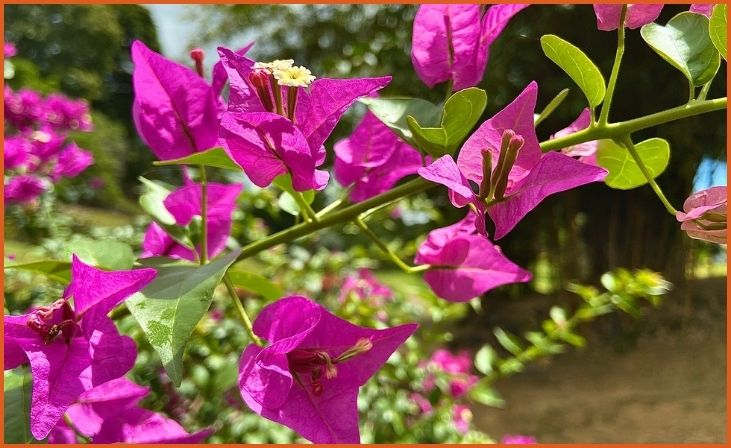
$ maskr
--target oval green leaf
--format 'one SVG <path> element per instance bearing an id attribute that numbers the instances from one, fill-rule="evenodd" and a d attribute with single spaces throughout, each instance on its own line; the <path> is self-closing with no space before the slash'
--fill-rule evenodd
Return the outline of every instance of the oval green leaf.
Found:
<path id="1" fill-rule="evenodd" d="M 441 113 L 441 108 L 425 100 L 414 98 L 362 98 L 359 101 L 367 106 L 370 111 L 380 120 L 406 142 L 416 146 L 412 133 L 407 122 L 407 117 L 412 116 L 416 118 L 418 122 L 423 123 L 427 126 L 433 126 L 438 123 Z"/>
<path id="2" fill-rule="evenodd" d="M 269 301 L 277 300 L 284 295 L 284 290 L 274 283 L 262 276 L 251 272 L 240 270 L 235 267 L 229 270 L 229 276 L 232 282 L 236 287 L 261 296 Z"/>
<path id="3" fill-rule="evenodd" d="M 606 86 L 603 76 L 597 67 L 590 58 L 577 47 L 555 35 L 545 35 L 541 37 L 541 45 L 545 55 L 571 77 L 571 78 L 579 87 L 585 95 L 590 106 L 593 108 L 602 103 L 606 92 Z"/>
<path id="4" fill-rule="evenodd" d="M 606 184 L 612 188 L 626 190 L 642 186 L 648 182 L 629 152 L 623 147 L 610 140 L 601 140 L 597 153 L 597 161 L 600 166 L 608 170 L 608 174 L 605 180 Z M 670 156 L 670 146 L 666 140 L 659 138 L 651 138 L 635 145 L 638 155 L 654 179 L 666 169 Z"/>
<path id="5" fill-rule="evenodd" d="M 434 157 L 439 157 L 446 154 L 452 154 L 466 138 L 483 113 L 487 103 L 487 95 L 484 90 L 472 87 L 457 92 L 449 97 L 444 106 L 440 127 L 422 127 L 414 116 L 408 115 L 407 122 L 418 147 Z"/>
<path id="6" fill-rule="evenodd" d="M 727 4 L 719 4 L 714 7 L 710 18 L 709 29 L 710 38 L 713 44 L 725 61 L 727 58 Z"/>
<path id="7" fill-rule="evenodd" d="M 182 360 L 185 348 L 194 328 L 209 308 L 216 287 L 229 267 L 238 258 L 239 250 L 226 256 L 217 258 L 208 264 L 200 266 L 177 260 L 170 259 L 165 262 L 158 258 L 150 262 L 157 271 L 157 276 L 144 290 L 127 299 L 126 305 L 141 327 L 152 347 L 156 350 L 169 377 L 176 385 L 180 385 L 182 378 Z M 142 259 L 143 264 L 148 262 Z"/>
<path id="8" fill-rule="evenodd" d="M 680 71 L 693 86 L 700 86 L 710 81 L 714 77 L 720 66 L 720 56 L 710 37 L 709 30 L 709 19 L 703 15 L 689 12 L 683 12 L 674 17 L 664 26 L 653 23 L 645 25 L 641 28 L 641 36 L 649 46 L 665 60 Z"/>
<path id="9" fill-rule="evenodd" d="M 4 371 L 4 443 L 9 444 L 19 444 L 38 443 L 32 436 L 30 430 L 30 410 L 32 383 L 32 379 L 25 369 L 17 369 L 16 371 Z"/>
<path id="10" fill-rule="evenodd" d="M 228 155 L 223 148 L 217 147 L 201 152 L 197 153 L 181 158 L 162 161 L 156 161 L 152 163 L 156 166 L 187 165 L 206 166 L 231 170 L 238 171 L 243 171 Z"/>
<path id="11" fill-rule="evenodd" d="M 6 269 L 12 269 L 23 270 L 42 274 L 55 281 L 65 284 L 70 283 L 70 273 L 71 263 L 67 261 L 51 260 L 40 260 L 31 262 L 10 264 L 3 267 Z"/>

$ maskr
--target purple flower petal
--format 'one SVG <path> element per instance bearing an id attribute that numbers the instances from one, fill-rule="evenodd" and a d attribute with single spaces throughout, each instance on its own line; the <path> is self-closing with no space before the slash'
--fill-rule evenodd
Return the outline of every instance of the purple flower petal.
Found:
<path id="1" fill-rule="evenodd" d="M 321 189 L 325 187 L 327 174 L 315 169 L 315 159 L 303 134 L 289 120 L 276 114 L 266 112 L 256 113 L 231 112 L 224 114 L 221 124 L 221 139 L 227 152 L 257 186 L 264 188 L 271 184 L 275 177 L 284 174 L 291 174 L 293 187 L 297 191 L 305 191 L 313 189 Z"/>
<path id="2" fill-rule="evenodd" d="M 222 92 L 228 77 L 227 69 L 224 64 L 222 55 L 221 59 L 215 63 L 212 69 L 211 84 L 211 88 L 216 96 L 220 96 Z M 234 52 L 236 54 L 243 57 L 253 46 L 255 42 L 252 42 Z M 251 66 L 253 66 L 253 61 L 251 61 Z M 231 51 L 226 49 L 222 50 Z"/>
<path id="3" fill-rule="evenodd" d="M 486 237 L 479 235 L 462 235 L 454 237 L 446 241 L 443 246 L 437 248 L 435 241 L 443 242 L 443 236 L 433 239 L 424 249 L 420 248 L 415 257 L 415 263 L 435 265 L 436 266 L 425 273 L 424 279 L 430 286 L 437 296 L 449 301 L 460 302 L 467 301 L 499 286 L 512 283 L 529 281 L 532 275 L 509 260 Z M 452 231 L 461 230 L 461 227 L 453 227 Z"/>
<path id="4" fill-rule="evenodd" d="M 11 178 L 9 183 L 4 187 L 4 198 L 7 203 L 24 203 L 33 201 L 49 188 L 48 183 L 41 179 L 32 175 L 22 175 Z"/>
<path id="5" fill-rule="evenodd" d="M 607 172 L 602 168 L 585 164 L 563 154 L 549 151 L 538 163 L 522 180 L 508 188 L 505 200 L 497 203 L 488 208 L 488 213 L 495 224 L 495 240 L 500 239 L 513 229 L 522 218 L 549 195 L 574 188 L 592 182 L 603 181 L 606 176 Z"/>
<path id="6" fill-rule="evenodd" d="M 349 196 L 351 202 L 359 202 L 368 199 L 391 189 L 399 181 L 405 177 L 416 173 L 419 168 L 422 167 L 422 159 L 421 155 L 417 150 L 403 142 L 397 140 L 396 144 L 397 148 L 383 166 L 366 170 L 363 176 L 356 182 L 354 187 Z"/>
<path id="7" fill-rule="evenodd" d="M 443 81 L 454 80 L 453 90 L 457 91 L 474 85 L 478 82 L 475 67 L 481 33 L 479 5 L 436 5 L 427 4 L 419 6 L 413 23 L 411 59 L 415 70 L 420 79 L 430 88 Z"/>
<path id="8" fill-rule="evenodd" d="M 135 96 L 133 108 L 133 117 L 139 134 L 159 159 L 164 160 L 187 156 L 192 153 L 205 150 L 215 146 L 218 132 L 217 104 L 214 92 L 206 82 L 191 69 L 168 60 L 148 48 L 141 41 L 135 41 L 132 46 L 132 59 L 134 64 L 133 81 Z"/>
<path id="9" fill-rule="evenodd" d="M 535 132 L 533 115 L 537 98 L 537 83 L 533 80 L 518 97 L 491 118 L 483 123 L 467 140 L 460 151 L 457 160 L 458 168 L 466 178 L 478 184 L 482 181 L 482 151 L 486 149 L 492 153 L 492 163 L 494 169 L 498 162 L 503 132 L 510 129 L 525 140 L 509 176 L 511 183 L 519 180 L 538 163 L 542 154 Z"/>
<path id="10" fill-rule="evenodd" d="M 228 106 L 228 111 L 255 112 L 264 112 L 265 110 L 259 98 L 248 81 L 248 77 L 252 70 L 255 61 L 223 47 L 218 47 L 221 65 L 227 74 L 230 87 L 229 91 Z"/>
<path id="11" fill-rule="evenodd" d="M 435 161 L 430 166 L 419 168 L 418 174 L 425 179 L 446 186 L 450 192 L 450 200 L 455 207 L 462 207 L 468 204 L 476 201 L 476 197 L 468 181 L 457 166 L 451 156 L 445 155 Z"/>
<path id="12" fill-rule="evenodd" d="M 589 127 L 590 123 L 590 112 L 588 108 L 584 108 L 576 120 L 567 127 L 556 132 L 551 138 L 558 138 L 570 135 Z M 561 149 L 561 152 L 569 156 L 576 157 L 582 157 L 594 155 L 598 148 L 598 141 L 589 141 Z"/>
<path id="13" fill-rule="evenodd" d="M 662 4 L 630 4 L 628 6 L 625 21 L 625 27 L 632 29 L 636 29 L 657 19 L 664 5 Z M 621 16 L 622 4 L 595 4 L 594 9 L 597 19 L 597 26 L 599 30 L 606 31 L 611 31 L 618 28 Z"/>
<path id="14" fill-rule="evenodd" d="M 357 401 L 358 388 L 374 374 L 388 358 L 416 329 L 415 324 L 380 330 L 358 327 L 331 314 L 323 307 L 303 297 L 295 296 L 282 299 L 264 308 L 254 324 L 254 331 L 272 344 L 263 349 L 253 345 L 248 346 L 241 358 L 239 383 L 243 399 L 252 410 L 264 417 L 289 427 L 314 443 L 357 443 L 359 439 Z M 308 356 L 313 353 L 319 354 L 316 359 L 330 359 L 333 375 L 321 373 L 317 385 L 318 394 L 306 371 L 314 365 L 305 363 L 301 365 L 289 360 Z M 366 338 L 370 347 L 360 350 L 351 358 L 336 362 L 337 358 Z"/>
<path id="15" fill-rule="evenodd" d="M 689 11 L 692 12 L 702 14 L 708 17 L 711 15 L 713 8 L 716 4 L 691 4 Z"/>
<path id="16" fill-rule="evenodd" d="M 295 123 L 308 143 L 318 166 L 323 160 L 320 149 L 333 130 L 344 113 L 359 98 L 368 96 L 386 86 L 391 80 L 390 76 L 376 78 L 344 79 L 333 79 L 323 78 L 315 80 L 308 89 L 299 88 L 298 95 L 298 100 L 295 113 Z"/>
<path id="17" fill-rule="evenodd" d="M 72 142 L 63 149 L 59 154 L 57 162 L 51 174 L 51 178 L 56 182 L 62 177 L 75 177 L 85 170 L 95 162 L 91 152 L 82 149 Z"/>
<path id="18" fill-rule="evenodd" d="M 727 240 L 727 186 L 718 186 L 697 192 L 690 196 L 684 203 L 682 212 L 678 212 L 676 216 L 677 220 L 682 222 L 681 229 L 687 233 L 689 237 L 719 244 L 726 244 Z M 707 213 L 712 213 L 718 216 L 713 220 L 705 219 L 704 216 Z"/>

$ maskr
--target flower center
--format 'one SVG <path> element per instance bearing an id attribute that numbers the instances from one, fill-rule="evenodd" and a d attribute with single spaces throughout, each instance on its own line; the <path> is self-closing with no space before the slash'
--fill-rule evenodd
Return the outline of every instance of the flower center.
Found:
<path id="1" fill-rule="evenodd" d="M 290 371 L 294 374 L 295 379 L 304 387 L 299 375 L 301 374 L 310 376 L 310 388 L 315 396 L 321 396 L 323 389 L 322 379 L 334 379 L 337 375 L 337 364 L 346 361 L 370 350 L 373 346 L 371 341 L 366 338 L 360 338 L 354 345 L 347 349 L 338 356 L 334 358 L 326 351 L 322 349 L 315 349 L 311 348 L 297 349 L 287 354 Z"/>
<path id="2" fill-rule="evenodd" d="M 72 337 L 75 327 L 74 313 L 66 299 L 60 299 L 48 306 L 41 306 L 28 315 L 27 326 L 41 335 L 45 344 L 49 344 L 55 341 L 60 335 L 64 335 L 67 341 Z"/>
<path id="3" fill-rule="evenodd" d="M 509 180 L 509 175 L 517 158 L 518 153 L 524 145 L 524 139 L 516 134 L 513 130 L 504 130 L 502 136 L 500 149 L 497 163 L 494 170 L 492 166 L 492 152 L 486 148 L 482 152 L 483 177 L 479 189 L 479 197 L 488 203 L 501 200 L 504 196 Z"/>
<path id="4" fill-rule="evenodd" d="M 283 116 L 293 121 L 294 120 L 297 97 L 299 87 L 307 87 L 316 79 L 307 68 L 300 66 L 294 66 L 294 60 L 287 60 L 277 60 L 270 62 L 257 62 L 249 76 L 249 80 L 266 110 Z M 286 86 L 286 106 L 284 103 L 282 90 Z"/>

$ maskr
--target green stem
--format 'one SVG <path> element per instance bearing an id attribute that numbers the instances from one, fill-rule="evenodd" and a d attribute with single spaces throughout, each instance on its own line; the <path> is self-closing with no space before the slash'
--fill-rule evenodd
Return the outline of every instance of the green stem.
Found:
<path id="1" fill-rule="evenodd" d="M 534 126 L 536 127 L 543 121 L 550 116 L 561 103 L 565 100 L 569 93 L 569 89 L 565 88 L 556 95 L 543 110 L 534 121 Z"/>
<path id="2" fill-rule="evenodd" d="M 689 81 L 689 85 L 688 102 L 689 104 L 695 101 L 695 88 L 692 82 Z"/>
<path id="3" fill-rule="evenodd" d="M 206 167 L 202 165 L 200 166 L 201 174 L 201 208 L 202 230 L 200 261 L 201 265 L 208 263 L 208 218 L 207 214 L 208 204 L 207 195 L 208 197 L 207 178 Z"/>
<path id="4" fill-rule="evenodd" d="M 235 288 L 227 272 L 223 278 L 224 283 L 236 307 L 247 332 L 252 341 L 258 346 L 263 347 L 264 345 L 263 341 L 254 334 L 252 323 L 244 307 L 242 300 L 236 292 Z"/>
<path id="5" fill-rule="evenodd" d="M 674 216 L 677 214 L 677 210 L 672 206 L 651 174 L 640 157 L 629 135 L 628 135 L 623 138 L 616 141 L 624 146 L 629 152 L 652 188 L 669 213 Z"/>
<path id="6" fill-rule="evenodd" d="M 611 123 L 604 125 L 599 125 L 576 132 L 567 136 L 542 142 L 540 146 L 543 152 L 560 149 L 584 142 L 603 139 L 616 139 L 639 130 L 653 127 L 662 124 L 710 112 L 726 109 L 727 103 L 727 97 L 695 102 L 691 104 L 687 104 L 645 116 L 618 123 Z"/>
<path id="7" fill-rule="evenodd" d="M 285 243 L 335 225 L 352 221 L 361 214 L 382 204 L 421 192 L 437 186 L 437 185 L 422 178 L 417 178 L 386 192 L 366 200 L 327 214 L 321 217 L 318 221 L 299 224 L 271 235 L 263 239 L 251 243 L 243 247 L 238 261 L 252 256 L 279 244 Z"/>
<path id="8" fill-rule="evenodd" d="M 344 199 L 343 198 L 339 198 L 334 201 L 316 213 L 316 217 L 319 218 L 324 215 L 339 207 L 340 205 L 344 203 Z"/>
<path id="9" fill-rule="evenodd" d="M 711 80 L 705 84 L 703 86 L 697 98 L 698 101 L 702 101 L 705 100 L 708 93 L 710 89 L 710 87 L 713 81 L 713 79 Z"/>
<path id="10" fill-rule="evenodd" d="M 430 266 L 428 265 L 410 266 L 402 260 L 373 232 L 368 227 L 361 217 L 356 217 L 354 221 L 357 226 L 402 270 L 407 273 L 411 274 L 426 271 Z"/>
<path id="11" fill-rule="evenodd" d="M 364 213 L 370 210 L 432 188 L 438 186 L 422 178 L 417 178 L 386 192 L 361 202 L 318 216 L 318 221 L 299 224 L 244 246 L 238 260 L 245 259 L 277 245 L 288 242 L 332 226 L 349 222 Z M 623 122 L 592 127 L 563 137 L 546 141 L 541 144 L 541 149 L 545 152 L 558 149 L 593 140 L 620 138 L 635 131 L 659 125 L 665 123 L 701 114 L 725 109 L 727 104 L 727 97 L 710 100 L 700 101 Z"/>
<path id="12" fill-rule="evenodd" d="M 303 193 L 295 191 L 293 197 L 298 205 L 301 211 L 304 215 L 307 221 L 317 221 L 318 219 L 317 215 L 308 203 L 304 197 Z"/>
<path id="13" fill-rule="evenodd" d="M 618 40 L 616 53 L 610 77 L 600 115 L 598 121 L 599 125 L 606 125 L 608 121 L 608 118 L 615 89 L 619 71 L 624 52 L 625 44 L 625 29 L 624 24 L 627 11 L 627 4 L 622 5 L 622 9 L 619 23 L 623 25 L 618 27 Z"/>

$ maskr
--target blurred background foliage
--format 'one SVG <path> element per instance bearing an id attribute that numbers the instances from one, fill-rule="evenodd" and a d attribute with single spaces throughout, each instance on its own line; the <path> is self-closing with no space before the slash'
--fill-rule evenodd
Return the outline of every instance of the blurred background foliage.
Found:
<path id="1" fill-rule="evenodd" d="M 725 249 L 686 238 L 648 187 L 622 192 L 596 183 L 547 199 L 499 244 L 512 260 L 535 273 L 533 283 L 502 288 L 469 305 L 404 307 L 412 296 L 430 297 L 420 279 L 391 272 L 391 266 L 354 227 L 346 226 L 338 232 L 324 232 L 286 248 L 280 247 L 260 255 L 247 268 L 287 286 L 286 291 L 311 294 L 338 306 L 330 282 L 338 285 L 346 273 L 359 267 L 382 268 L 378 276 L 398 290 L 401 298 L 391 305 L 393 319 L 419 318 L 429 328 L 453 321 L 442 338 L 411 349 L 413 363 L 428 358 L 432 346 L 473 347 L 495 339 L 490 330 L 498 324 L 518 333 L 538 326 L 556 303 L 570 310 L 578 308 L 586 299 L 565 290 L 570 281 L 597 285 L 602 274 L 619 267 L 659 270 L 687 298 L 690 284 L 701 277 L 725 275 Z M 59 91 L 91 101 L 95 132 L 74 136 L 79 145 L 94 152 L 93 174 L 104 180 L 104 187 L 94 195 L 83 194 L 83 184 L 43 203 L 34 218 L 52 229 L 31 244 L 21 229 L 5 227 L 5 252 L 20 260 L 59 254 L 76 233 L 125 241 L 137 249 L 148 218 L 138 216 L 139 175 L 180 185 L 179 170 L 152 167 L 153 155 L 138 138 L 131 119 L 132 92 L 129 47 L 136 38 L 159 51 L 159 31 L 148 8 L 136 5 L 5 5 L 5 40 L 16 43 L 15 76 L 6 82 L 13 88 L 29 87 L 45 93 Z M 320 77 L 395 76 L 383 96 L 416 96 L 438 103 L 444 96 L 444 86 L 430 90 L 415 76 L 410 59 L 411 26 L 415 5 L 181 5 L 185 35 L 176 37 L 190 48 L 206 47 L 208 72 L 217 58 L 214 49 L 217 45 L 237 48 L 255 40 L 250 55 L 259 60 L 292 58 Z M 541 53 L 539 37 L 552 32 L 582 48 L 608 77 L 614 57 L 616 34 L 598 31 L 592 9 L 585 5 L 535 5 L 518 14 L 490 50 L 487 74 L 480 87 L 489 93 L 484 119 L 498 111 L 534 79 L 540 84 L 538 110 L 566 86 L 572 89 L 568 98 L 554 114 L 538 127 L 540 141 L 572 122 L 583 107 L 583 96 L 568 78 Z M 242 408 L 238 394 L 229 392 L 236 380 L 232 367 L 245 340 L 239 324 L 227 317 L 206 319 L 198 328 L 186 364 L 189 376 L 177 392 L 167 381 L 133 318 L 122 318 L 121 329 L 134 335 L 141 348 L 134 379 L 164 393 L 151 396 L 145 406 L 182 418 L 189 429 L 216 423 L 226 403 Z M 685 103 L 687 92 L 684 78 L 643 43 L 638 32 L 628 32 L 625 57 L 610 118 L 617 122 Z M 726 113 L 713 113 L 639 132 L 637 140 L 657 136 L 669 140 L 673 156 L 667 170 L 657 181 L 677 208 L 692 190 L 702 160 L 726 160 Z M 427 196 L 404 201 L 393 215 L 381 211 L 370 225 L 405 259 L 411 258 L 424 230 L 455 222 L 462 214 L 449 205 L 445 192 L 435 188 Z M 234 238 L 244 243 L 293 224 L 294 217 L 277 210 L 275 193 L 247 186 L 234 219 Z M 293 435 L 252 414 L 233 411 L 219 441 L 294 441 Z M 6 306 L 14 312 L 60 292 L 59 285 L 26 273 L 10 273 L 6 278 Z M 618 313 L 580 333 L 591 339 L 591 334 L 619 346 L 632 345 L 642 324 Z M 463 441 L 453 429 L 452 415 L 435 415 L 417 441 Z M 349 134 L 365 109 L 356 106 L 338 126 L 326 147 Z M 384 377 L 419 383 L 418 369 L 398 371 L 398 363 L 390 363 Z M 726 95 L 726 63 L 722 65 L 708 98 Z M 393 407 L 415 416 L 420 413 L 406 397 L 399 395 Z M 315 208 L 324 206 L 341 192 L 334 186 L 317 198 Z M 688 6 L 667 5 L 657 22 L 663 23 Z M 373 381 L 364 393 L 373 404 L 379 399 L 379 386 Z M 373 432 L 373 441 L 394 441 L 394 434 Z M 376 406 L 363 412 L 377 413 L 379 418 L 395 418 Z M 217 172 L 218 180 L 243 181 L 233 175 Z M 228 298 L 213 303 L 226 316 Z M 690 301 L 685 302 L 684 316 L 695 313 Z M 189 65 L 184 52 L 170 55 Z M 712 305 L 717 312 L 725 311 L 725 302 Z M 474 433 L 475 441 L 488 440 L 486 434 Z M 58 204 L 60 213 L 49 212 Z"/>

